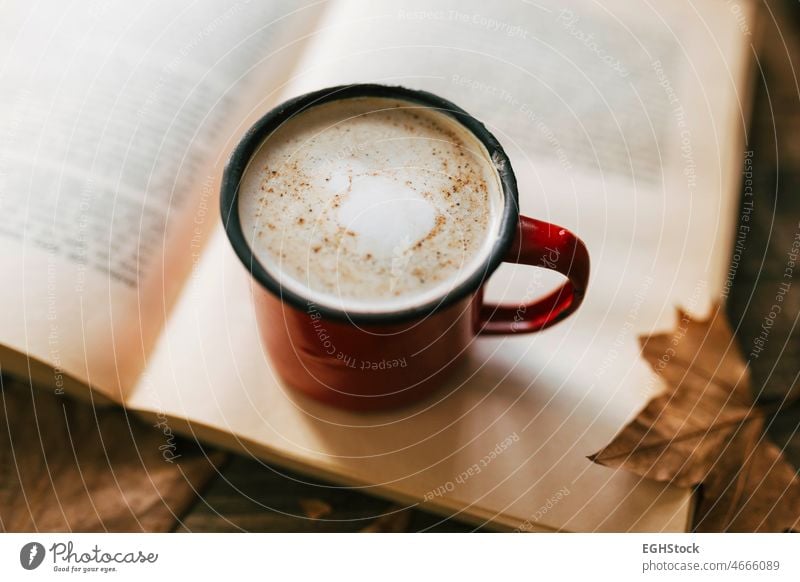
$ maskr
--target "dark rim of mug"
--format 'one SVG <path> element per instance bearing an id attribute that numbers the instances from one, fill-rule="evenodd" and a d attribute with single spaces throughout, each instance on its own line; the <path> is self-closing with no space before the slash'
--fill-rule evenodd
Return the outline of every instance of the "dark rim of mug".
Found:
<path id="1" fill-rule="evenodd" d="M 315 106 L 348 98 L 367 97 L 396 99 L 428 107 L 451 117 L 473 134 L 485 147 L 499 176 L 503 192 L 504 205 L 501 218 L 499 236 L 488 257 L 474 272 L 446 295 L 412 308 L 382 312 L 347 311 L 316 304 L 313 309 L 324 317 L 361 325 L 391 324 L 420 318 L 445 309 L 479 289 L 502 261 L 514 237 L 519 216 L 517 183 L 507 155 L 501 145 L 482 123 L 451 102 L 429 92 L 402 87 L 376 84 L 356 84 L 332 87 L 312 92 L 290 99 L 268 112 L 249 129 L 233 151 L 224 169 L 221 184 L 220 202 L 223 225 L 236 254 L 256 281 L 283 301 L 304 312 L 309 309 L 309 299 L 281 285 L 258 261 L 244 235 L 238 211 L 238 197 L 240 183 L 250 161 L 261 145 L 281 124 Z"/>

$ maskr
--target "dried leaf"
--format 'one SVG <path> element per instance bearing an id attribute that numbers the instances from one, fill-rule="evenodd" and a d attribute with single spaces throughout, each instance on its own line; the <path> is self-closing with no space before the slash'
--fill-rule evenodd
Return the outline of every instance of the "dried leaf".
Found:
<path id="1" fill-rule="evenodd" d="M 380 517 L 361 530 L 362 532 L 383 533 L 398 533 L 408 531 L 411 519 L 411 509 L 402 509 L 395 507 L 390 507 L 385 514 Z"/>
<path id="2" fill-rule="evenodd" d="M 695 518 L 695 530 L 700 531 L 782 531 L 796 527 L 800 514 L 800 480 L 779 449 L 765 437 L 764 420 L 767 415 L 787 413 L 756 405 L 752 399 L 747 368 L 721 310 L 717 306 L 708 320 L 696 320 L 679 310 L 679 324 L 675 332 L 642 338 L 642 356 L 665 381 L 666 391 L 652 399 L 606 448 L 588 458 L 602 465 L 623 468 L 645 477 L 682 486 L 702 485 L 702 496 Z"/>
<path id="3" fill-rule="evenodd" d="M 794 469 L 783 457 L 780 450 L 765 437 L 763 423 L 760 418 L 743 424 L 731 440 L 730 449 L 718 459 L 719 468 L 711 473 L 703 484 L 703 493 L 695 517 L 695 530 L 705 532 L 728 531 L 754 532 L 796 530 L 800 513 L 800 486 Z"/>
<path id="4" fill-rule="evenodd" d="M 326 502 L 322 500 L 314 498 L 300 498 L 298 503 L 305 516 L 312 519 L 319 519 L 332 513 L 332 507 Z"/>

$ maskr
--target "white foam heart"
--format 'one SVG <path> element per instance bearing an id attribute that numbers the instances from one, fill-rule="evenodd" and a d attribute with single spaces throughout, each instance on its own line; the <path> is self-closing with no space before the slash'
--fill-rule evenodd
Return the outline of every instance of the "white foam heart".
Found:
<path id="1" fill-rule="evenodd" d="M 341 226 L 357 235 L 359 248 L 378 257 L 394 257 L 402 254 L 413 245 L 427 236 L 435 226 L 437 211 L 433 204 L 414 189 L 400 182 L 397 178 L 376 173 L 368 173 L 349 177 L 349 186 L 342 197 L 342 202 L 338 210 L 337 217 Z M 335 178 L 330 181 L 338 185 L 342 182 L 340 178 Z"/>

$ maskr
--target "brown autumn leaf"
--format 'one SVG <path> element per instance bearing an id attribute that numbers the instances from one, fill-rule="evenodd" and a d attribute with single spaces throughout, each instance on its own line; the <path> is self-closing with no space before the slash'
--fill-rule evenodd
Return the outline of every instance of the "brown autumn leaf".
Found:
<path id="1" fill-rule="evenodd" d="M 333 509 L 330 504 L 323 500 L 314 498 L 299 498 L 298 504 L 306 517 L 313 519 L 319 519 L 332 513 Z"/>
<path id="2" fill-rule="evenodd" d="M 588 458 L 605 466 L 623 468 L 647 478 L 683 486 L 701 485 L 701 498 L 695 515 L 694 530 L 699 531 L 783 531 L 797 528 L 800 517 L 800 479 L 780 451 L 765 435 L 765 418 L 784 412 L 753 403 L 748 370 L 721 309 L 717 305 L 708 320 L 695 320 L 679 309 L 679 324 L 674 332 L 641 338 L 642 356 L 667 385 L 664 392 L 650 400 L 643 410 L 603 449 Z"/>
<path id="3" fill-rule="evenodd" d="M 412 514 L 411 509 L 392 506 L 388 508 L 386 513 L 375 520 L 360 530 L 361 532 L 380 533 L 399 533 L 408 531 Z"/>

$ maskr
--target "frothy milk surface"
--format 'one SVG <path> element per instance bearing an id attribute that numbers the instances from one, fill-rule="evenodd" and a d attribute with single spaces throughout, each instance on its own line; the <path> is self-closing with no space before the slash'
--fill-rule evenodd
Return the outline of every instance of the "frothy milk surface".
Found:
<path id="1" fill-rule="evenodd" d="M 483 265 L 498 235 L 503 196 L 498 176 L 484 146 L 462 126 L 442 113 L 410 102 L 381 98 L 350 98 L 316 106 L 290 119 L 264 141 L 248 166 L 239 189 L 239 212 L 244 234 L 260 263 L 285 287 L 319 304 L 352 312 L 371 312 L 407 309 L 442 297 Z"/>

